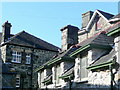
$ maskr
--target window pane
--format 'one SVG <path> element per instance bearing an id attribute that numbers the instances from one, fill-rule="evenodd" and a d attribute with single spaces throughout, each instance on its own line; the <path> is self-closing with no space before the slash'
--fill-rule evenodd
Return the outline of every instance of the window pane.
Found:
<path id="1" fill-rule="evenodd" d="M 32 55 L 28 54 L 26 56 L 26 64 L 30 64 L 31 60 L 31 56 Z"/>
<path id="2" fill-rule="evenodd" d="M 12 62 L 21 63 L 21 52 L 13 51 L 12 55 L 13 57 Z"/>
<path id="3" fill-rule="evenodd" d="M 88 73 L 87 68 L 86 70 L 87 64 L 87 57 L 85 57 L 81 59 L 81 76 L 80 74 L 81 78 L 81 79 L 86 78 Z"/>

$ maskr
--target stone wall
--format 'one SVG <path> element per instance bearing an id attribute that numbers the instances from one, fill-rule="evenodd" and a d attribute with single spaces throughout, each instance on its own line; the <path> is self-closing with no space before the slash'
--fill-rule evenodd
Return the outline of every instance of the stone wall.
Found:
<path id="1" fill-rule="evenodd" d="M 99 86 L 107 86 L 105 87 L 110 86 L 111 80 L 111 74 L 109 70 L 104 70 L 106 71 L 102 71 L 94 72 L 90 71 L 88 75 L 88 83 L 94 86 L 98 85 Z"/>
<path id="2" fill-rule="evenodd" d="M 23 86 L 24 85 L 23 87 L 27 88 L 31 87 L 31 83 L 32 83 L 32 87 L 36 88 L 37 86 L 37 82 L 38 76 L 37 78 L 37 73 L 34 72 L 35 70 L 36 69 L 41 65 L 47 61 L 57 53 L 57 52 L 50 51 L 46 50 L 35 49 L 27 47 L 18 46 L 12 45 L 8 45 L 6 46 L 7 45 L 1 47 L 1 55 L 2 55 L 1 57 L 3 58 L 4 62 L 8 62 L 11 63 L 10 66 L 11 69 L 12 67 L 12 70 L 16 70 L 21 73 L 24 73 L 25 77 L 24 78 L 24 82 Z M 13 50 L 17 51 L 22 53 L 22 58 L 21 63 L 17 63 L 11 62 L 12 58 L 12 54 Z M 28 64 L 24 63 L 26 62 L 26 55 L 27 53 L 31 54 L 31 59 L 32 57 L 31 62 L 33 64 Z"/>
<path id="3" fill-rule="evenodd" d="M 79 31 L 78 35 L 78 39 L 79 43 L 83 41 L 97 33 L 98 33 L 103 30 L 104 30 L 110 26 L 110 22 L 109 24 L 104 18 L 100 17 L 97 21 L 97 18 L 95 18 L 95 19 L 91 24 L 87 32 L 83 34 L 79 34 L 85 30 Z"/>
<path id="4" fill-rule="evenodd" d="M 117 36 L 114 40 L 115 45 L 116 57 L 116 61 L 119 66 L 117 69 L 117 74 L 115 76 L 115 80 L 116 82 L 119 86 L 120 89 L 120 83 L 119 85 L 120 81 L 120 36 Z"/>
<path id="5" fill-rule="evenodd" d="M 58 52 L 49 51 L 45 50 L 35 49 L 34 51 L 33 64 L 33 84 L 35 88 L 37 85 L 37 80 L 38 76 L 37 75 L 37 71 L 35 74 L 34 70 L 36 69 L 41 65 L 42 65 L 49 60 L 51 59 L 49 58 L 51 58 Z"/>
<path id="6" fill-rule="evenodd" d="M 80 34 L 81 32 L 80 30 L 78 33 L 78 43 L 79 43 L 87 39 L 88 37 L 88 33 L 84 31 L 85 33 L 84 34 Z"/>
<path id="7" fill-rule="evenodd" d="M 5 64 L 6 60 L 6 46 L 7 45 L 3 46 L 0 48 L 1 50 L 1 58 Z"/>

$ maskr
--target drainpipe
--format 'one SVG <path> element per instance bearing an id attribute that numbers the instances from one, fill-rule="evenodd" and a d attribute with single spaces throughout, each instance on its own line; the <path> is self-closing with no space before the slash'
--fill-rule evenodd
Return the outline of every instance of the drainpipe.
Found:
<path id="1" fill-rule="evenodd" d="M 111 88 L 110 86 L 111 89 L 109 90 L 113 90 L 113 77 L 114 79 L 112 69 L 112 65 L 109 65 L 109 67 L 111 75 Z"/>

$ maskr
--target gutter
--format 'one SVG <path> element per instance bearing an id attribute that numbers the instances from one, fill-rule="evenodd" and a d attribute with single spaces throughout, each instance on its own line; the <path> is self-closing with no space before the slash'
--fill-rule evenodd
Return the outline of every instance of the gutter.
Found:
<path id="1" fill-rule="evenodd" d="M 115 34 L 116 33 L 120 32 L 120 28 L 118 26 L 118 28 L 112 31 L 107 33 L 108 36 L 111 36 Z"/>
<path id="2" fill-rule="evenodd" d="M 96 48 L 107 49 L 111 49 L 111 47 L 107 45 L 103 45 L 95 44 L 91 43 L 93 44 L 88 44 L 82 47 L 81 47 L 73 52 L 73 53 L 70 54 L 70 57 L 72 57 L 79 53 L 84 51 L 85 50 L 90 48 L 91 47 Z"/>
<path id="3" fill-rule="evenodd" d="M 63 79 L 67 78 L 72 77 L 73 76 L 72 72 L 71 74 L 63 76 L 58 77 Z"/>
<path id="4" fill-rule="evenodd" d="M 87 68 L 85 69 L 92 70 L 100 68 L 111 65 L 115 64 L 115 61 L 113 60 L 108 62 L 107 62 L 96 65 L 87 67 Z"/>
<path id="5" fill-rule="evenodd" d="M 90 45 L 86 45 L 82 47 L 81 47 L 73 52 L 73 53 L 70 54 L 70 57 L 72 57 L 80 52 L 84 51 L 86 49 L 90 48 Z"/>

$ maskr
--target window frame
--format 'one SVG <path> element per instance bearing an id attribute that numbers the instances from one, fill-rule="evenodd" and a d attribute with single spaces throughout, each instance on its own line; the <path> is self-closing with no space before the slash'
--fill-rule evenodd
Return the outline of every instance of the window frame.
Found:
<path id="1" fill-rule="evenodd" d="M 20 75 L 17 75 L 16 78 L 16 88 L 19 88 L 20 86 Z"/>
<path id="2" fill-rule="evenodd" d="M 26 60 L 25 64 L 31 64 L 31 54 L 29 53 L 30 54 L 26 54 L 26 59 L 25 62 Z"/>
<path id="3" fill-rule="evenodd" d="M 22 57 L 22 53 L 17 51 L 13 51 L 12 54 L 12 58 L 11 62 L 17 63 L 21 63 Z"/>
<path id="4" fill-rule="evenodd" d="M 88 58 L 86 54 L 84 57 L 83 55 L 80 59 L 80 81 L 84 81 L 87 80 L 88 76 L 88 70 L 86 69 L 88 65 Z M 84 74 L 81 72 L 84 71 Z M 86 61 L 83 61 L 84 60 Z M 83 65 L 82 66 L 82 64 L 83 64 Z"/>

